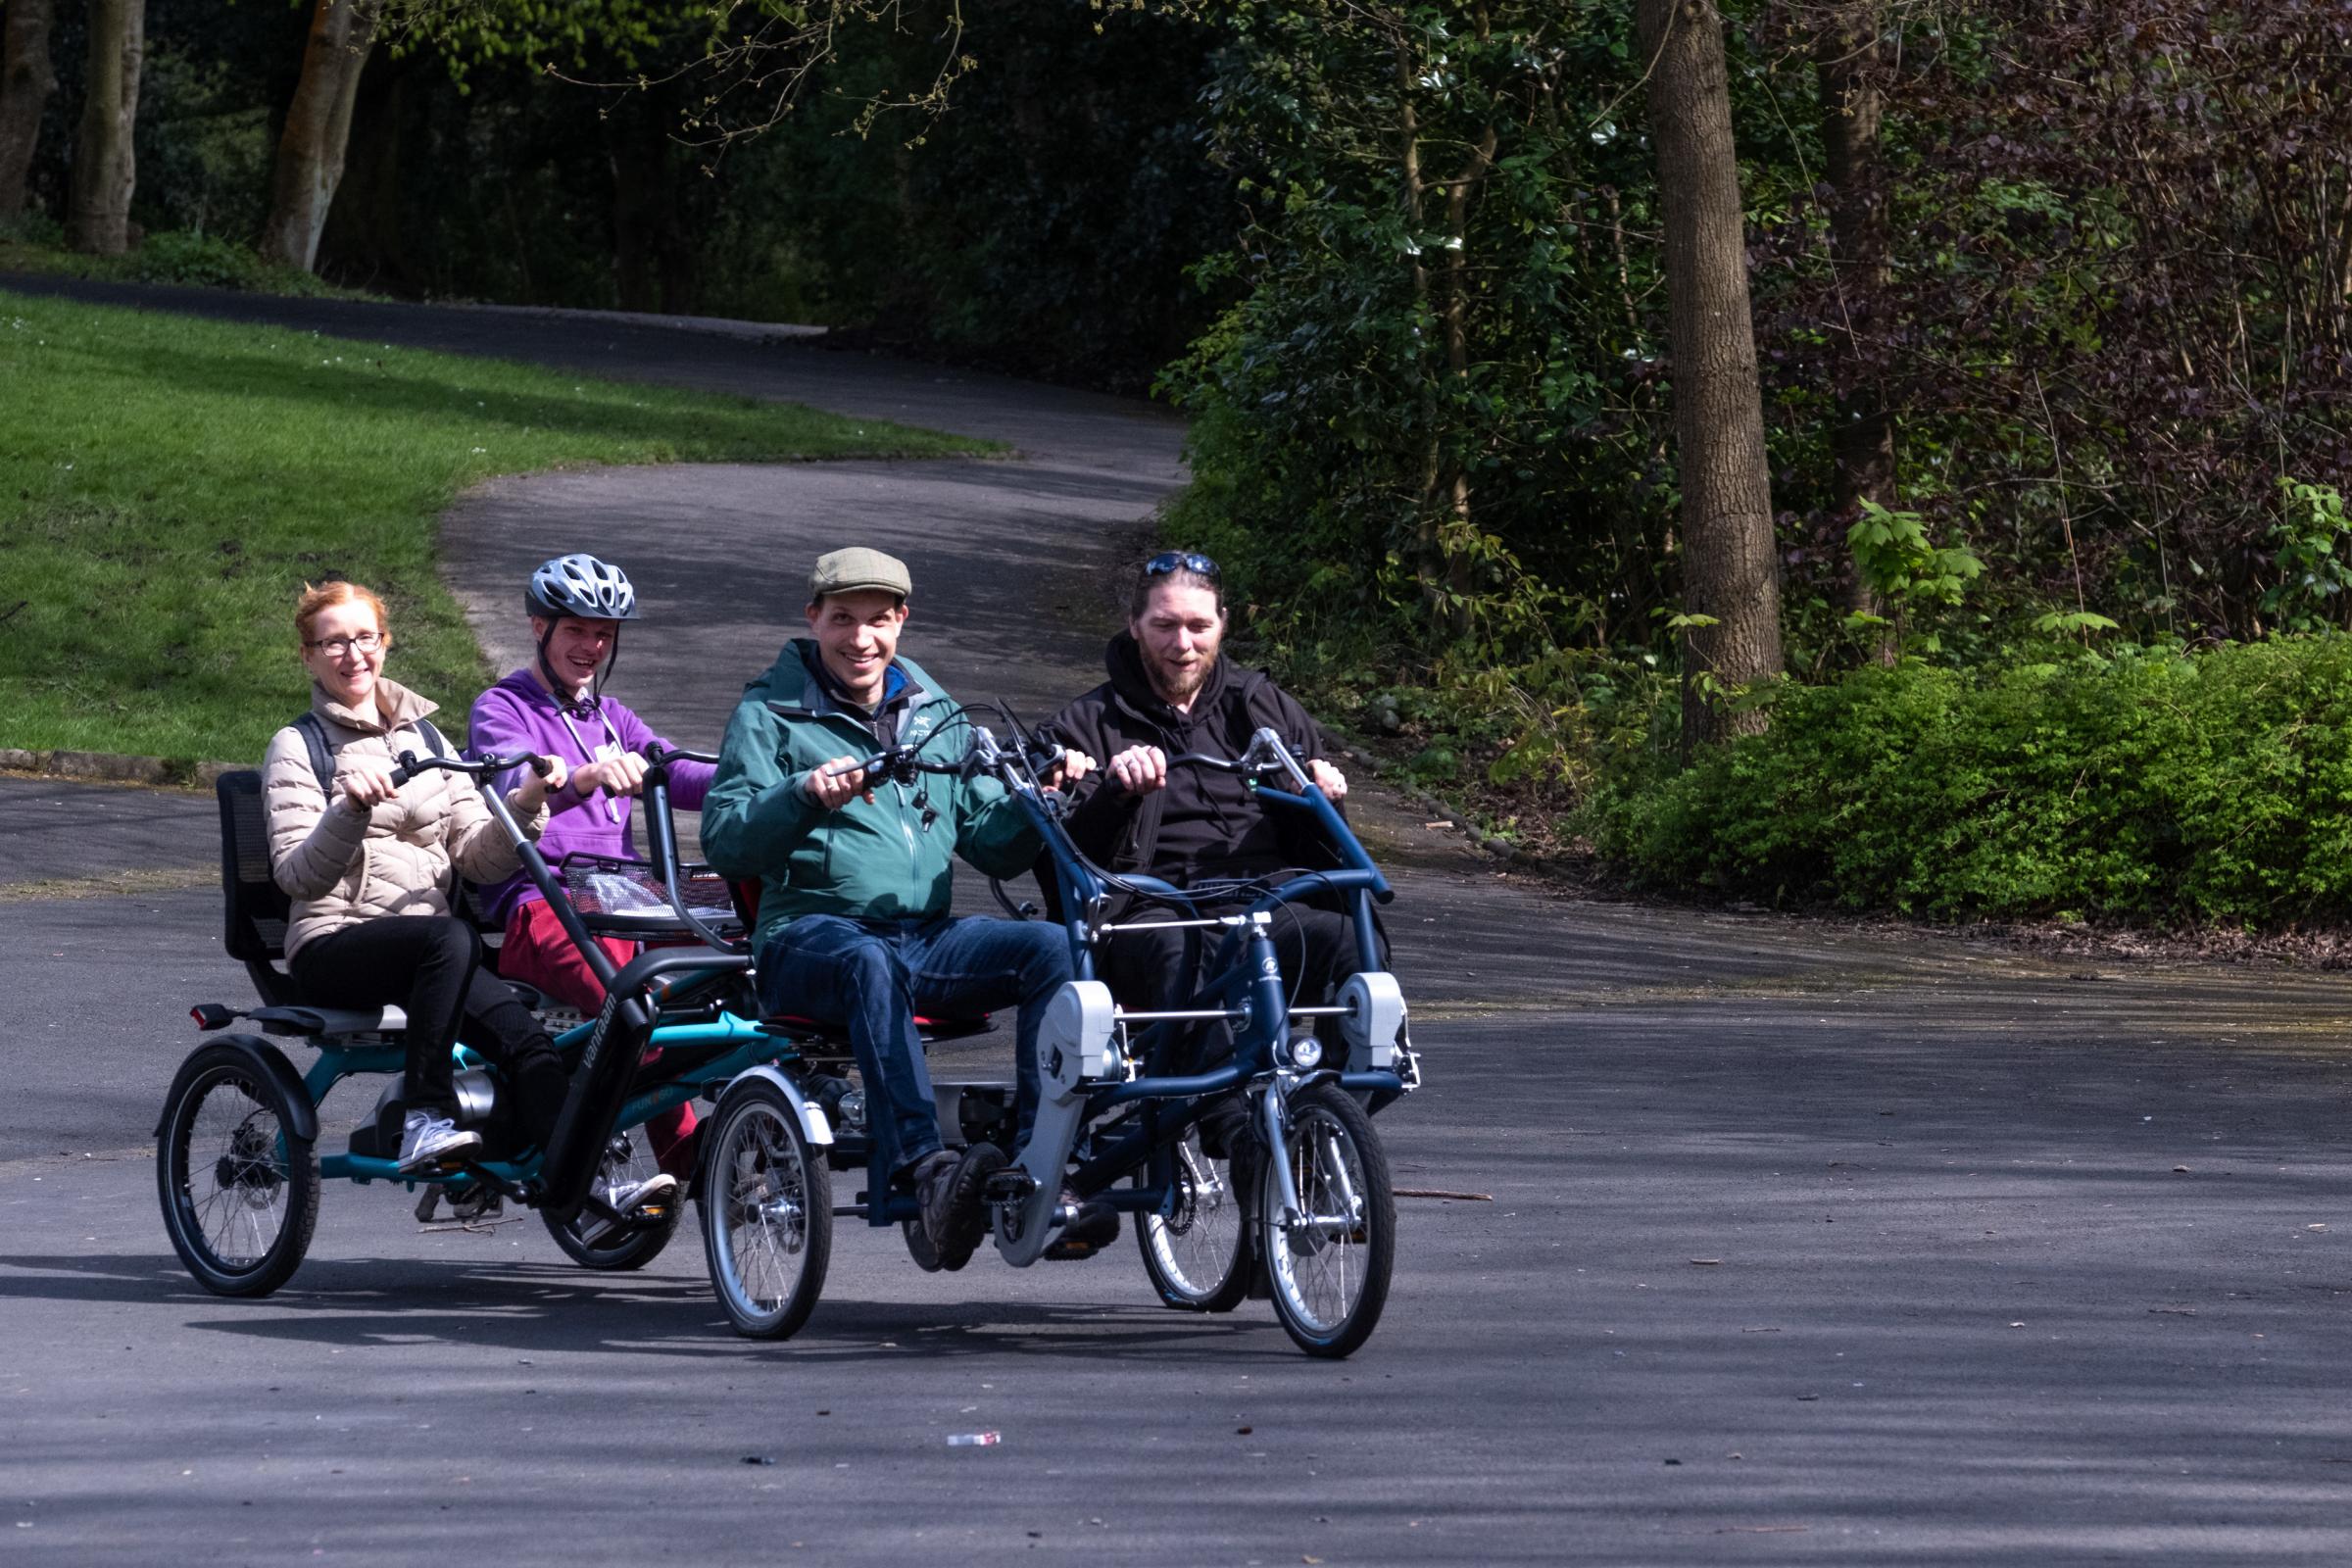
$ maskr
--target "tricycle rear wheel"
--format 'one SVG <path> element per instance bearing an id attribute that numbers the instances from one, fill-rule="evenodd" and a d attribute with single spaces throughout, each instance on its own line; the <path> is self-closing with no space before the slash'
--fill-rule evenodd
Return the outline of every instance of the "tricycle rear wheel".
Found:
<path id="1" fill-rule="evenodd" d="M 281 1087 L 242 1050 L 217 1044 L 201 1047 L 182 1064 L 167 1100 L 157 1152 L 159 1198 L 168 1234 L 187 1270 L 206 1290 L 227 1297 L 265 1297 L 282 1286 L 303 1260 L 317 1224 L 319 1179 L 315 1142 L 294 1137 L 294 1111 Z"/>
<path id="2" fill-rule="evenodd" d="M 1168 1211 L 1140 1213 L 1137 1233 L 1147 1274 L 1163 1303 L 1175 1309 L 1214 1313 L 1231 1312 L 1246 1297 L 1250 1281 L 1247 1214 L 1250 1200 L 1229 1168 L 1225 1171 L 1201 1149 L 1196 1127 L 1173 1150 L 1175 1187 Z M 1147 1185 L 1151 1176 L 1139 1171 L 1135 1184 Z"/>
<path id="3" fill-rule="evenodd" d="M 739 1334 L 760 1339 L 785 1339 L 804 1325 L 821 1292 L 829 1261 L 832 1209 L 829 1170 L 811 1152 L 797 1109 L 783 1090 L 761 1077 L 749 1077 L 726 1092 L 705 1131 L 698 1206 L 711 1280 L 721 1304 Z"/>

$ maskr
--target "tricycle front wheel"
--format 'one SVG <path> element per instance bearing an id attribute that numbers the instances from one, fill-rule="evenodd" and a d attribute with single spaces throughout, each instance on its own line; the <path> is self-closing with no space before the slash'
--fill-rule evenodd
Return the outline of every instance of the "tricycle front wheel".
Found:
<path id="1" fill-rule="evenodd" d="M 795 1105 L 782 1090 L 764 1079 L 752 1076 L 726 1092 L 705 1131 L 699 1209 L 712 1286 L 737 1332 L 751 1338 L 786 1339 L 804 1325 L 821 1292 L 829 1261 L 832 1210 L 829 1170 L 812 1154 Z"/>
<path id="2" fill-rule="evenodd" d="M 1369 1339 L 1385 1305 L 1394 1263 L 1395 1210 L 1390 1172 L 1382 1147 L 1363 1109 L 1335 1084 L 1310 1084 L 1291 1096 L 1286 1162 L 1299 1201 L 1299 1212 L 1288 1214 L 1273 1164 L 1265 1163 L 1256 1186 L 1257 1241 L 1266 1263 L 1276 1314 L 1296 1344 L 1311 1355 L 1334 1358 L 1348 1356 Z"/>
<path id="3" fill-rule="evenodd" d="M 232 1297 L 265 1297 L 284 1285 L 302 1261 L 315 1230 L 320 1194 L 316 1143 L 294 1137 L 295 1115 L 279 1085 L 245 1053 L 233 1047 L 212 1044 L 193 1053 L 177 1073 L 165 1108 L 157 1153 L 159 1196 L 167 1231 L 180 1259 L 197 1282 L 216 1294 Z"/>

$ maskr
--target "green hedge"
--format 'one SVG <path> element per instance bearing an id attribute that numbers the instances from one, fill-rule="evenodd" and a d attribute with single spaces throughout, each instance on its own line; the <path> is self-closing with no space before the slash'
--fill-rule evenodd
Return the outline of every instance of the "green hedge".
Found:
<path id="1" fill-rule="evenodd" d="M 1651 884 L 1707 889 L 1770 902 L 1886 908 L 1937 918 L 2092 916 L 2164 924 L 2228 923 L 2274 927 L 2313 918 L 2338 922 L 2352 906 L 2352 636 L 2322 636 L 2225 646 L 2209 651 L 2134 650 L 2113 658 L 1967 673 L 1922 666 L 1861 671 L 1832 686 L 1788 688 L 1772 708 L 1772 729 L 1678 772 L 1661 766 L 1622 768 L 1587 806 L 1586 829 L 1603 853 Z"/>

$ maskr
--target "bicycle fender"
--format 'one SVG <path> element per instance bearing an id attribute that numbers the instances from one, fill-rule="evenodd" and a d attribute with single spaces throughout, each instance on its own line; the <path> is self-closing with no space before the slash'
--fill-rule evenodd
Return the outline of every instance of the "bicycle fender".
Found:
<path id="1" fill-rule="evenodd" d="M 212 1037 L 198 1048 L 198 1052 L 216 1047 L 227 1047 L 248 1058 L 258 1072 L 270 1079 L 286 1099 L 291 1112 L 291 1125 L 285 1130 L 292 1138 L 309 1144 L 317 1140 L 318 1129 L 317 1109 L 302 1079 L 282 1053 L 270 1043 L 251 1035 L 236 1034 Z M 166 1107 L 176 1102 L 189 1069 L 184 1061 L 166 1100 Z M 160 1139 L 164 1132 L 164 1114 L 160 1114 L 154 1135 Z M 197 1053 L 191 1053 L 190 1062 Z"/>
<path id="2" fill-rule="evenodd" d="M 810 1104 L 790 1078 L 771 1065 L 762 1064 L 748 1069 L 731 1080 L 719 1098 L 720 1105 L 736 1086 L 748 1079 L 757 1078 L 769 1082 L 782 1092 L 793 1106 L 810 1145 L 820 1147 L 831 1146 L 835 1140 L 828 1116 L 822 1107 Z"/>

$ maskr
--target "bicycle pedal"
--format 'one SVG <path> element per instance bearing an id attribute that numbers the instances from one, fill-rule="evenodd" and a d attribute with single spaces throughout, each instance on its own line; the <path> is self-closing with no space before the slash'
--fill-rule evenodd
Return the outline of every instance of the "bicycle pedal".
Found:
<path id="1" fill-rule="evenodd" d="M 983 1199 L 991 1204 L 1006 1204 L 1023 1202 L 1036 1193 L 1038 1184 L 1028 1172 L 1017 1167 L 1005 1167 L 991 1174 L 983 1189 Z"/>

